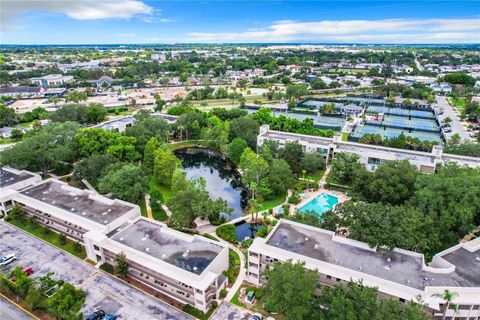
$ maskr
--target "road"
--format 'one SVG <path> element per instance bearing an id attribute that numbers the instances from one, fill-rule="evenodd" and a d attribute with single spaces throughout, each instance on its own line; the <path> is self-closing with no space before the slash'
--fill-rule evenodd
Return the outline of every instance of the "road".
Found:
<path id="1" fill-rule="evenodd" d="M 96 310 L 101 309 L 107 312 L 112 312 L 118 315 L 118 320 L 136 319 L 149 320 L 192 320 L 192 317 L 159 300 L 148 294 L 133 287 L 117 278 L 103 272 L 91 265 L 12 226 L 0 219 L 0 255 L 5 255 L 9 253 L 14 253 L 18 256 L 16 261 L 3 270 L 7 272 L 17 265 L 33 267 L 34 272 L 32 276 L 38 277 L 54 271 L 53 279 L 62 279 L 82 289 L 86 294 L 86 301 L 81 311 L 85 316 Z"/>
<path id="2" fill-rule="evenodd" d="M 0 297 L 0 319 L 3 320 L 34 320 L 37 319 L 31 316 L 15 305 L 1 296 Z"/>
<path id="3" fill-rule="evenodd" d="M 458 116 L 453 109 L 447 102 L 446 97 L 442 96 L 436 96 L 437 104 L 438 108 L 443 108 L 444 112 L 440 119 L 444 119 L 449 116 L 452 120 L 451 124 L 452 132 L 445 134 L 447 140 L 450 139 L 453 134 L 458 133 L 460 136 L 462 141 L 465 140 L 470 140 L 469 134 L 465 128 L 462 124 Z"/>

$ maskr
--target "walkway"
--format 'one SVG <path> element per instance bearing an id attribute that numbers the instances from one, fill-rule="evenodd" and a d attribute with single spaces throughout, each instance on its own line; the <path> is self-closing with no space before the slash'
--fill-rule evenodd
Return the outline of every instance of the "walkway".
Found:
<path id="1" fill-rule="evenodd" d="M 444 109 L 444 113 L 441 118 L 444 119 L 449 116 L 452 120 L 451 124 L 452 132 L 445 134 L 447 140 L 451 138 L 453 134 L 458 133 L 462 141 L 465 140 L 470 140 L 469 134 L 463 125 L 459 118 L 457 114 L 450 105 L 447 100 L 445 96 L 438 96 L 437 94 L 436 98 L 438 107 Z"/>
<path id="2" fill-rule="evenodd" d="M 150 204 L 150 195 L 147 194 L 146 193 L 144 198 L 145 200 L 146 213 L 148 218 L 150 219 L 154 219 L 153 217 L 152 210 Z"/>
<path id="3" fill-rule="evenodd" d="M 246 278 L 246 267 L 245 269 L 246 262 L 245 257 L 242 251 L 238 248 L 232 244 L 220 238 L 219 238 L 214 232 L 209 234 L 219 239 L 220 242 L 226 245 L 232 250 L 236 252 L 239 255 L 240 259 L 240 268 L 239 273 L 233 285 L 229 290 L 227 295 L 224 300 L 226 301 L 230 301 L 238 290 Z"/>

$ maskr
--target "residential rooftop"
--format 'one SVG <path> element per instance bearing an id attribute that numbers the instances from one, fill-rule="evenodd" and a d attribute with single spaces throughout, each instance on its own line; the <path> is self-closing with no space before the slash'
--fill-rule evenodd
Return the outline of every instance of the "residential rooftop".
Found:
<path id="1" fill-rule="evenodd" d="M 71 187 L 64 183 L 54 180 L 47 180 L 39 184 L 35 185 L 20 192 L 22 194 L 37 200 L 64 210 L 102 225 L 106 225 L 117 219 L 134 208 L 134 206 L 122 201 L 109 199 L 91 192 Z"/>
<path id="2" fill-rule="evenodd" d="M 338 236 L 329 231 L 282 220 L 282 221 L 265 243 L 271 246 L 320 261 L 367 274 L 413 288 L 423 290 L 427 287 L 437 286 L 452 287 L 480 287 L 480 262 L 476 261 L 475 257 L 480 255 L 480 249 L 470 252 L 464 249 L 459 249 L 442 257 L 457 267 L 454 271 L 446 273 L 434 272 L 437 270 L 446 271 L 442 268 L 425 267 L 423 255 L 416 253 L 398 249 L 391 251 L 377 252 L 364 243 Z"/>
<path id="3" fill-rule="evenodd" d="M 8 187 L 9 186 L 21 181 L 34 177 L 34 175 L 29 173 L 25 172 L 18 171 L 18 173 L 11 171 L 13 170 L 8 170 L 8 171 L 1 167 L 0 168 L 0 188 Z"/>
<path id="4" fill-rule="evenodd" d="M 153 222 L 148 221 L 144 219 L 139 219 L 134 223 L 112 236 L 111 239 L 127 246 L 177 267 L 197 275 L 201 274 L 225 247 L 209 242 L 209 241 L 186 235 Z"/>

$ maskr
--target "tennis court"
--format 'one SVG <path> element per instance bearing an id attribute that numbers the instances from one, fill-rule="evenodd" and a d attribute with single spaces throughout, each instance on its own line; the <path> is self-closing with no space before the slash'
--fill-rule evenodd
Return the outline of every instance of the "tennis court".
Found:
<path id="1" fill-rule="evenodd" d="M 407 136 L 415 137 L 423 141 L 436 141 L 441 143 L 442 141 L 440 133 L 433 132 L 429 132 L 415 131 L 409 132 L 406 130 L 391 128 L 386 129 L 382 127 L 368 124 L 364 126 L 357 126 L 354 131 L 350 135 L 351 137 L 359 139 L 366 134 L 380 134 L 382 137 L 390 139 L 398 136 L 402 133 Z"/>
<path id="2" fill-rule="evenodd" d="M 435 116 L 433 112 L 429 111 L 415 110 L 411 110 L 399 108 L 391 108 L 384 106 L 370 106 L 366 109 L 367 114 L 373 114 L 382 113 L 388 115 L 408 117 L 426 119 L 435 119 Z"/>
<path id="3" fill-rule="evenodd" d="M 397 128 L 417 130 L 439 132 L 439 128 L 435 120 L 429 119 L 425 119 L 413 118 L 409 119 L 405 117 L 389 115 L 386 115 L 383 120 L 382 125 L 389 127 L 393 127 Z"/>

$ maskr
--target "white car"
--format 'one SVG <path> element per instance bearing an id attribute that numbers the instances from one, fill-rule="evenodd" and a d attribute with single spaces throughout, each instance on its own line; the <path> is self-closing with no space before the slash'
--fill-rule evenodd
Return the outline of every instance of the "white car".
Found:
<path id="1" fill-rule="evenodd" d="M 0 266 L 4 266 L 7 265 L 17 259 L 16 255 L 14 254 L 9 254 L 5 256 L 0 258 Z"/>

